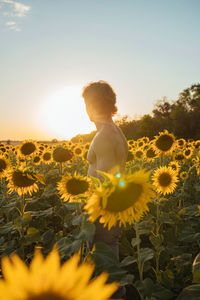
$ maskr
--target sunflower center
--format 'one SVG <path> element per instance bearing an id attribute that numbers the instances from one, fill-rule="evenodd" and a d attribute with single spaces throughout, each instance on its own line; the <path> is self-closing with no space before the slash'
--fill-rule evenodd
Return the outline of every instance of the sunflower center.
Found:
<path id="1" fill-rule="evenodd" d="M 85 193 L 88 190 L 89 186 L 88 182 L 83 180 L 75 179 L 77 178 L 73 178 L 69 180 L 68 180 L 66 184 L 66 188 L 69 194 L 70 193 L 72 195 L 76 195 Z"/>
<path id="2" fill-rule="evenodd" d="M 187 156 L 190 155 L 191 151 L 189 149 L 185 151 L 185 155 Z"/>
<path id="3" fill-rule="evenodd" d="M 51 153 L 47 152 L 45 154 L 44 152 L 43 158 L 46 162 L 47 161 L 51 159 Z"/>
<path id="4" fill-rule="evenodd" d="M 166 172 L 165 172 L 161 174 L 158 179 L 160 185 L 165 187 L 170 185 L 170 184 L 172 180 L 172 178 L 170 174 Z"/>
<path id="5" fill-rule="evenodd" d="M 158 149 L 162 151 L 166 151 L 170 150 L 170 149 L 172 146 L 174 142 L 173 138 L 169 135 L 168 134 L 164 134 L 162 135 L 157 139 L 155 144 Z"/>
<path id="6" fill-rule="evenodd" d="M 15 186 L 23 188 L 21 187 L 28 187 L 34 184 L 36 180 L 28 178 L 27 175 L 20 171 L 14 171 L 13 175 L 12 176 L 13 182 Z"/>
<path id="7" fill-rule="evenodd" d="M 107 211 L 114 212 L 119 212 L 123 211 L 127 209 L 136 203 L 139 199 L 142 193 L 142 186 L 139 184 L 137 184 L 132 182 L 127 184 L 126 188 L 122 189 L 121 189 L 117 187 L 113 193 L 107 198 L 107 204 L 105 208 Z"/>
<path id="8" fill-rule="evenodd" d="M 65 297 L 61 295 L 56 292 L 52 291 L 45 291 L 47 292 L 43 292 L 37 295 L 33 294 L 29 294 L 27 298 L 25 299 L 28 300 L 71 300 L 72 298 Z"/>
<path id="9" fill-rule="evenodd" d="M 24 145 L 22 145 L 21 149 L 21 153 L 25 155 L 29 155 L 35 151 L 36 150 L 36 146 L 32 143 L 30 142 L 25 143 Z"/>
<path id="10" fill-rule="evenodd" d="M 143 152 L 139 150 L 140 151 L 136 151 L 135 155 L 137 158 L 141 158 L 143 156 Z"/>
<path id="11" fill-rule="evenodd" d="M 74 153 L 78 155 L 82 153 L 82 152 L 81 148 L 77 148 L 73 151 L 76 152 Z"/>
<path id="12" fill-rule="evenodd" d="M 177 165 L 173 164 L 171 164 L 170 166 L 175 172 L 177 169 Z"/>
<path id="13" fill-rule="evenodd" d="M 0 159 L 0 173 L 4 171 L 6 168 L 6 162 L 2 159 Z"/>
<path id="14" fill-rule="evenodd" d="M 70 160 L 73 156 L 72 152 L 70 150 L 62 148 L 63 147 L 58 147 L 54 150 L 53 155 L 53 159 L 57 162 L 64 162 Z"/>
<path id="15" fill-rule="evenodd" d="M 34 157 L 34 162 L 36 163 L 40 161 L 40 157 L 39 156 L 35 156 L 37 157 Z"/>

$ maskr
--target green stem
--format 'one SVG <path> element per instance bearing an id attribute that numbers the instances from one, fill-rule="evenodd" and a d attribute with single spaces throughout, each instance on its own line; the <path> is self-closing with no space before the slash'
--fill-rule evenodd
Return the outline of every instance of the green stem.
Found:
<path id="1" fill-rule="evenodd" d="M 137 243 L 137 261 L 139 273 L 140 281 L 143 281 L 143 268 L 141 260 L 140 251 L 140 243 Z M 136 237 L 138 241 L 140 237 L 138 229 L 138 224 L 139 223 L 135 222 L 135 227 Z"/>
<path id="2" fill-rule="evenodd" d="M 60 163 L 60 174 L 62 177 L 63 170 L 63 166 L 61 161 Z"/>
<path id="3" fill-rule="evenodd" d="M 82 263 L 84 259 L 84 252 L 85 242 L 83 241 L 81 242 L 80 255 L 80 263 Z M 87 217 L 84 213 L 81 226 L 80 230 L 82 231 L 84 228 L 86 221 Z"/>
<path id="4" fill-rule="evenodd" d="M 159 221 L 160 214 L 159 203 L 159 198 L 158 196 L 156 203 L 156 236 L 158 239 L 159 235 L 160 226 Z M 156 250 L 155 260 L 156 264 L 156 276 L 158 282 L 159 280 L 158 281 L 159 276 L 159 257 L 160 255 L 158 249 L 154 249 Z"/>

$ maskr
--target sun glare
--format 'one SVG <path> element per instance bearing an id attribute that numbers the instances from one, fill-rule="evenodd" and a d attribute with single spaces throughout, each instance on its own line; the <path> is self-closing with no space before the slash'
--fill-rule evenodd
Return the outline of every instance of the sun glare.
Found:
<path id="1" fill-rule="evenodd" d="M 47 132 L 52 135 L 52 138 L 62 139 L 64 140 L 69 139 L 78 134 L 83 133 L 88 133 L 95 129 L 94 123 L 91 123 L 87 115 L 85 107 L 83 98 L 81 97 L 82 87 L 78 86 L 68 86 L 54 93 L 43 100 L 39 109 L 39 113 L 40 123 Z"/>

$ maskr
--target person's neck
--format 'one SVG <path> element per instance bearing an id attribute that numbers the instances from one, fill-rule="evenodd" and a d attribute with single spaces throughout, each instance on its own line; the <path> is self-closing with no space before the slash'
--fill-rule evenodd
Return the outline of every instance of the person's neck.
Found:
<path id="1" fill-rule="evenodd" d="M 100 117 L 96 118 L 94 122 L 98 132 L 102 127 L 102 126 L 110 124 L 110 125 L 114 123 L 112 119 L 112 117 Z"/>

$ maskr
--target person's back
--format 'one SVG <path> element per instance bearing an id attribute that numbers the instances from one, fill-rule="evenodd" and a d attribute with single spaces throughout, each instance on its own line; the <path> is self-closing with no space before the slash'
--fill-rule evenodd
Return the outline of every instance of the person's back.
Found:
<path id="1" fill-rule="evenodd" d="M 99 177 L 100 179 L 100 175 L 95 171 L 99 170 L 111 173 L 123 172 L 127 156 L 128 150 L 126 139 L 120 128 L 119 128 L 113 123 L 115 122 L 111 122 L 106 124 L 102 124 L 101 129 L 97 133 L 92 142 L 89 150 L 87 158 L 89 162 L 88 176 Z"/>
<path id="2" fill-rule="evenodd" d="M 91 121 L 95 123 L 97 129 L 97 133 L 92 142 L 89 149 L 87 158 L 89 162 L 88 176 L 98 177 L 102 181 L 102 176 L 96 171 L 104 171 L 113 174 L 124 171 L 125 164 L 128 152 L 128 147 L 126 139 L 120 128 L 116 126 L 111 117 L 117 112 L 116 101 L 116 95 L 110 85 L 102 80 L 98 82 L 94 82 L 84 87 L 82 95 L 85 101 L 87 113 Z M 119 241 L 121 230 L 118 225 L 109 230 L 97 221 L 95 223 L 96 229 L 93 244 L 97 242 L 103 242 L 110 246 L 118 259 L 119 259 Z M 121 288 L 110 298 L 122 298 L 125 294 L 125 288 Z"/>

